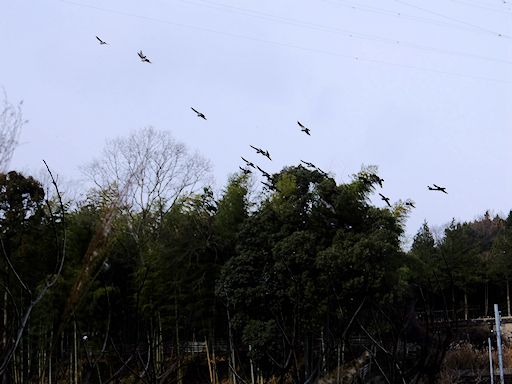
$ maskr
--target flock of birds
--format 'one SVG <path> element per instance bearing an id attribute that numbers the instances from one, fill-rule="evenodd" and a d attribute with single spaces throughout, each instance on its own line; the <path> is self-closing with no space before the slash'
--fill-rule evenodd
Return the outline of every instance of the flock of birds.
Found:
<path id="1" fill-rule="evenodd" d="M 251 168 L 259 170 L 261 173 L 267 180 L 261 182 L 265 188 L 271 191 L 279 191 L 273 180 L 273 176 L 252 162 L 242 157 L 241 158 L 245 163 L 245 167 L 238 166 L 243 173 L 244 174 L 251 174 L 252 172 Z M 319 172 L 324 176 L 328 176 L 328 173 L 322 170 L 309 161 L 299 160 L 307 167 L 313 169 Z M 257 153 L 272 161 L 269 151 L 250 145 Z M 441 192 L 447 194 L 446 187 L 444 187 L 433 184 L 433 186 L 427 186 L 428 190 Z M 303 131 L 306 135 L 311 136 L 311 130 L 299 121 L 296 121 L 302 133 Z M 142 50 L 136 52 L 142 63 L 152 63 L 143 52 Z M 382 189 L 384 180 L 373 173 L 370 178 L 377 183 Z M 200 118 L 207 120 L 205 114 L 192 107 L 191 110 Z M 379 195 L 384 202 L 391 208 L 390 198 L 379 192 Z M 415 206 L 413 201 L 407 200 L 404 205 L 415 208 Z M 100 45 L 108 45 L 108 43 L 97 36 L 96 37 Z"/>

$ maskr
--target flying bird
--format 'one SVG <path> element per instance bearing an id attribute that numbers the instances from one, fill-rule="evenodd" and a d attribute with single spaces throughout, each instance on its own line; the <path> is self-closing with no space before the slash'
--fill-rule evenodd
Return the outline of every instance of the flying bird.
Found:
<path id="1" fill-rule="evenodd" d="M 260 148 L 250 145 L 251 148 L 255 149 L 257 153 L 262 155 L 266 157 L 270 160 L 272 160 L 268 151 L 269 150 L 264 150 Z"/>
<path id="2" fill-rule="evenodd" d="M 137 53 L 142 62 L 152 63 L 151 62 L 143 53 L 142 50 L 138 52 Z"/>
<path id="3" fill-rule="evenodd" d="M 260 154 L 264 155 L 265 153 L 262 149 L 254 146 L 250 145 L 251 148 L 255 149 L 258 154 Z"/>
<path id="4" fill-rule="evenodd" d="M 414 208 L 416 208 L 413 201 L 406 201 L 405 204 L 407 206 Z"/>
<path id="5" fill-rule="evenodd" d="M 298 125 L 301 127 L 301 131 L 306 133 L 309 137 L 310 135 L 310 129 L 306 127 L 299 121 L 297 121 Z"/>
<path id="6" fill-rule="evenodd" d="M 100 45 L 107 45 L 107 43 L 101 39 L 97 36 L 96 35 L 96 39 L 99 41 Z"/>
<path id="7" fill-rule="evenodd" d="M 197 117 L 199 117 L 205 120 L 207 120 L 204 114 L 198 111 L 192 107 L 191 108 L 197 115 Z"/>
<path id="8" fill-rule="evenodd" d="M 390 200 L 389 198 L 385 196 L 380 193 L 379 194 L 382 200 L 386 202 L 386 204 L 390 207 L 392 207 L 389 201 Z"/>
<path id="9" fill-rule="evenodd" d="M 317 167 L 315 167 L 316 170 L 321 173 L 324 177 L 328 177 L 328 173 Z"/>
<path id="10" fill-rule="evenodd" d="M 245 175 L 251 174 L 252 172 L 252 171 L 246 168 L 240 167 L 239 165 L 239 168 L 243 173 Z"/>
<path id="11" fill-rule="evenodd" d="M 316 167 L 313 163 L 301 160 L 300 161 L 307 166 L 312 168 L 316 168 Z"/>
<path id="12" fill-rule="evenodd" d="M 442 192 L 446 194 L 449 194 L 446 191 L 446 187 L 441 187 L 435 184 L 433 184 L 433 187 L 428 186 L 428 189 L 432 191 L 438 191 Z"/>
<path id="13" fill-rule="evenodd" d="M 245 162 L 247 166 L 254 168 L 256 168 L 254 164 L 255 163 L 253 163 L 242 157 L 240 158 Z"/>
<path id="14" fill-rule="evenodd" d="M 262 174 L 262 175 L 268 179 L 272 178 L 271 177 L 271 175 L 262 169 L 258 166 L 256 167 Z"/>

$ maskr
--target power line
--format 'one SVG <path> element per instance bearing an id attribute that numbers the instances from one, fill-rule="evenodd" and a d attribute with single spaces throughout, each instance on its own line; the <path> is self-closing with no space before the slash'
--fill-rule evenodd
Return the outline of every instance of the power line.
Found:
<path id="1" fill-rule="evenodd" d="M 439 54 L 458 56 L 506 64 L 512 64 L 512 61 L 504 59 L 485 56 L 468 52 L 449 50 L 397 39 L 395 39 L 344 29 L 331 27 L 309 22 L 281 16 L 277 16 L 269 13 L 254 10 L 205 0 L 176 0 L 184 3 L 199 6 L 206 6 L 220 11 L 231 12 L 284 24 L 325 32 L 342 35 L 346 37 L 370 41 L 374 41 L 400 48 L 403 47 L 438 53 Z"/>
<path id="2" fill-rule="evenodd" d="M 351 3 L 347 3 L 346 0 L 321 0 L 324 2 L 351 9 L 366 12 L 385 15 L 398 18 L 411 20 L 434 25 L 458 29 L 488 35 L 494 36 L 494 37 L 511 39 L 511 37 L 494 31 L 483 30 L 479 27 L 477 28 L 466 25 L 457 24 L 452 21 L 451 23 L 445 21 L 407 14 L 402 12 L 394 11 L 387 9 L 370 6 L 355 5 Z"/>
<path id="3" fill-rule="evenodd" d="M 481 1 L 477 0 L 463 0 L 466 2 L 471 3 L 476 5 L 489 6 L 497 8 L 500 7 L 510 9 L 510 1 L 498 0 L 484 1 L 486 0 Z"/>
<path id="4" fill-rule="evenodd" d="M 468 1 L 460 0 L 450 0 L 451 2 L 461 4 L 472 7 L 502 14 L 512 14 L 511 9 L 508 7 L 504 9 L 493 8 L 485 5 L 483 5 L 480 3 L 476 3 Z"/>
<path id="5" fill-rule="evenodd" d="M 395 2 L 417 9 L 427 13 L 435 15 L 442 18 L 475 28 L 475 29 L 502 37 L 508 38 L 508 39 L 512 38 L 511 36 L 491 30 L 469 22 L 462 20 L 449 16 L 443 14 L 429 9 L 412 4 L 404 0 L 394 0 Z"/>
<path id="6" fill-rule="evenodd" d="M 103 12 L 141 19 L 143 20 L 165 24 L 183 28 L 193 29 L 211 33 L 263 43 L 276 46 L 290 48 L 303 51 L 323 54 L 336 57 L 358 61 L 409 69 L 434 73 L 450 76 L 508 84 L 512 84 L 512 80 L 507 80 L 482 76 L 476 75 L 470 75 L 424 67 L 398 63 L 390 62 L 382 60 L 344 54 L 336 52 L 315 48 L 305 47 L 293 44 L 285 43 L 277 41 L 259 38 L 217 30 L 215 29 L 187 24 L 175 22 L 158 18 L 131 13 L 77 2 L 70 0 L 57 0 L 60 2 L 80 7 L 92 9 Z"/>

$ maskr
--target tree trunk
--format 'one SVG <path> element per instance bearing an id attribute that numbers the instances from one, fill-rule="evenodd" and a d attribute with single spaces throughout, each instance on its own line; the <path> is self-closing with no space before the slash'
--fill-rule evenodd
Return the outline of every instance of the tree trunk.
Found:
<path id="1" fill-rule="evenodd" d="M 0 346 L 0 350 L 5 351 L 7 350 L 7 340 L 8 318 L 8 293 L 7 288 L 4 288 L 3 300 L 3 304 L 2 306 L 3 310 L 2 327 L 2 337 Z M 8 283 L 7 278 L 9 270 L 6 262 L 4 273 L 5 273 L 5 277 L 4 281 L 5 287 L 9 287 Z M 6 371 L 2 375 L 2 383 L 7 383 L 7 378 L 8 376 Z"/>
<path id="2" fill-rule="evenodd" d="M 20 383 L 24 383 L 24 376 L 25 364 L 24 358 L 25 354 L 25 350 L 24 345 L 25 347 L 26 342 L 22 336 L 20 343 L 19 363 L 19 377 Z"/>
<path id="3" fill-rule="evenodd" d="M 251 355 L 250 357 L 250 366 L 251 380 L 251 384 L 255 384 L 254 366 L 253 361 Z M 251 354 L 252 348 L 250 344 L 249 345 L 249 354 Z"/>
<path id="4" fill-rule="evenodd" d="M 511 314 L 510 295 L 509 284 L 509 280 L 507 277 L 506 281 L 507 305 L 507 309 L 508 315 L 510 318 Z"/>
<path id="5" fill-rule="evenodd" d="M 304 380 L 305 382 L 308 378 L 309 380 L 310 372 L 310 350 L 311 350 L 309 333 L 307 331 L 305 336 L 304 343 Z M 299 367 L 297 365 L 297 375 L 299 379 L 300 377 Z"/>
<path id="6" fill-rule="evenodd" d="M 78 384 L 78 351 L 77 334 L 76 319 L 73 323 L 74 328 L 73 329 L 73 382 L 74 384 Z"/>
<path id="7" fill-rule="evenodd" d="M 48 352 L 48 384 L 52 384 L 52 358 L 53 344 L 52 346 L 53 340 L 53 330 L 51 330 L 50 333 L 50 344 Z"/>
<path id="8" fill-rule="evenodd" d="M 342 343 L 338 343 L 337 348 L 337 360 L 336 379 L 336 384 L 340 384 L 340 372 L 341 354 L 341 348 L 340 344 Z"/>
<path id="9" fill-rule="evenodd" d="M 230 316 L 229 307 L 227 307 L 228 330 L 229 345 L 230 355 L 230 361 L 231 369 L 230 371 L 231 381 L 229 381 L 233 384 L 236 384 L 236 377 L 235 373 L 236 369 L 235 362 L 235 355 L 231 323 Z M 232 369 L 233 372 L 231 372 Z"/>
<path id="10" fill-rule="evenodd" d="M 158 322 L 157 351 L 158 351 L 157 356 L 157 371 L 159 375 L 162 371 L 164 357 L 163 342 L 162 325 L 160 311 L 157 312 L 158 318 Z"/>
<path id="11" fill-rule="evenodd" d="M 452 286 L 451 290 L 452 302 L 452 311 L 453 321 L 456 321 L 457 319 L 456 313 L 455 300 L 455 294 L 453 286 Z"/>
<path id="12" fill-rule="evenodd" d="M 489 284 L 486 280 L 484 294 L 484 317 L 487 317 L 488 315 L 488 304 L 489 300 L 488 292 L 489 288 Z"/>
<path id="13" fill-rule="evenodd" d="M 182 368 L 181 364 L 180 347 L 179 331 L 178 314 L 178 307 L 177 294 L 177 290 L 175 286 L 175 321 L 176 343 L 176 350 L 178 365 L 177 376 L 178 374 L 177 381 L 178 384 L 182 384 Z"/>
<path id="14" fill-rule="evenodd" d="M 468 304 L 467 295 L 467 291 L 468 290 L 464 289 L 464 319 L 467 320 L 468 320 Z"/>

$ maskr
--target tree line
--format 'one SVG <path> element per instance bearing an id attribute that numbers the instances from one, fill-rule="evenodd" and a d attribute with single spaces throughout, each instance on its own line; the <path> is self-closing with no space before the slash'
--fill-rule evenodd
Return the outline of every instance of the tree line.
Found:
<path id="1" fill-rule="evenodd" d="M 487 213 L 472 222 L 452 222 L 437 240 L 426 222 L 417 232 L 410 251 L 400 246 L 410 206 L 400 202 L 388 209 L 374 206 L 370 199 L 380 181 L 375 167 L 364 168 L 348 182 L 338 183 L 329 174 L 299 166 L 288 166 L 270 176 L 272 190 L 260 191 L 250 173 L 233 173 L 220 195 L 216 197 L 208 182 L 210 164 L 198 154 L 191 153 L 168 133 L 148 128 L 109 142 L 100 157 L 82 169 L 93 184 L 81 200 L 68 200 L 50 171 L 49 185 L 19 171 L 0 172 L 1 317 L 0 372 L 3 383 L 81 383 L 138 382 L 142 383 L 251 382 L 314 383 L 322 378 L 337 382 L 354 380 L 371 361 L 373 374 L 392 382 L 434 382 L 448 347 L 457 337 L 457 323 L 476 316 L 490 316 L 492 303 L 499 302 L 510 317 L 509 279 L 512 268 L 512 215 L 504 218 Z"/>

